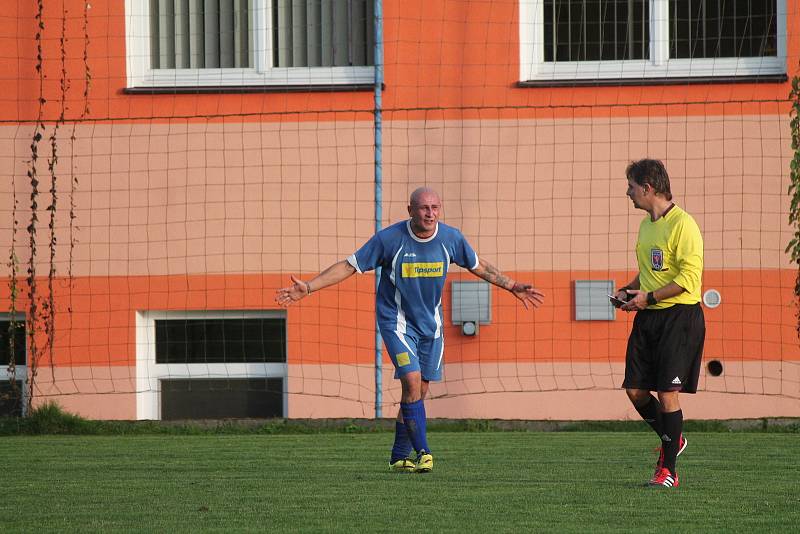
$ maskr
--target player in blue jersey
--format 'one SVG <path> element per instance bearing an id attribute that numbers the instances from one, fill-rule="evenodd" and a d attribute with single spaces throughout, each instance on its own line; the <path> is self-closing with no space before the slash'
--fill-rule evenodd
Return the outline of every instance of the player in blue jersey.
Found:
<path id="1" fill-rule="evenodd" d="M 530 285 L 516 282 L 477 255 L 459 230 L 440 222 L 441 202 L 439 195 L 431 188 L 421 187 L 411 194 L 408 210 L 410 219 L 396 223 L 380 231 L 351 256 L 329 267 L 313 279 L 304 281 L 292 276 L 293 285 L 277 290 L 276 301 L 283 306 L 287 306 L 321 289 L 340 282 L 357 272 L 362 273 L 382 267 L 376 298 L 377 322 L 387 351 L 395 367 L 395 377 L 400 379 L 402 388 L 400 408 L 395 427 L 395 438 L 390 460 L 390 469 L 397 471 L 430 472 L 433 466 L 433 459 L 426 435 L 426 418 L 424 404 L 430 381 L 441 380 L 443 363 L 442 310 L 442 294 L 449 265 L 455 263 L 487 281 L 511 292 L 526 308 L 530 305 L 536 308 L 543 302 L 544 294 Z M 416 459 L 411 459 L 412 447 L 416 452 Z"/>

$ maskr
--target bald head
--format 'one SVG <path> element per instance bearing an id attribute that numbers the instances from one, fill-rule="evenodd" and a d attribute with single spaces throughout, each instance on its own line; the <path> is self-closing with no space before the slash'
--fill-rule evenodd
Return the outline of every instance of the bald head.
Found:
<path id="1" fill-rule="evenodd" d="M 411 193 L 410 200 L 409 202 L 410 206 L 417 206 L 423 203 L 423 197 L 427 200 L 435 200 L 437 204 L 440 204 L 441 202 L 440 198 L 437 192 L 431 188 L 427 187 L 419 187 Z"/>
<path id="2" fill-rule="evenodd" d="M 441 206 L 440 198 L 437 192 L 430 188 L 426 187 L 420 187 L 412 192 L 409 203 L 408 210 L 410 217 L 410 222 L 411 228 L 415 235 L 421 238 L 427 238 L 435 234 L 437 227 Z"/>

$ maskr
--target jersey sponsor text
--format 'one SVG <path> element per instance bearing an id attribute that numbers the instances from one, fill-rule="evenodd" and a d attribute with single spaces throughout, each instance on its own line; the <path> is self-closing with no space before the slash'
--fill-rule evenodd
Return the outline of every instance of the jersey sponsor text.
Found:
<path id="1" fill-rule="evenodd" d="M 434 262 L 430 263 L 402 263 L 402 276 L 405 278 L 432 277 L 440 277 L 444 276 L 444 266 L 443 262 Z"/>

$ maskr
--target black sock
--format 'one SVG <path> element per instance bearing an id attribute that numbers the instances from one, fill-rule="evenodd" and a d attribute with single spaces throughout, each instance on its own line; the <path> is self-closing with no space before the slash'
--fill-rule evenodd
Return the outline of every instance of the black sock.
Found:
<path id="1" fill-rule="evenodd" d="M 647 403 L 640 407 L 634 406 L 637 411 L 642 418 L 656 433 L 660 438 L 663 433 L 663 428 L 661 408 L 661 404 L 654 396 L 650 395 Z"/>
<path id="2" fill-rule="evenodd" d="M 683 415 L 681 410 L 662 414 L 662 423 L 663 427 L 662 442 L 662 446 L 664 454 L 664 467 L 670 470 L 673 475 L 676 474 L 675 466 L 677 455 L 680 445 L 680 438 L 682 431 Z"/>

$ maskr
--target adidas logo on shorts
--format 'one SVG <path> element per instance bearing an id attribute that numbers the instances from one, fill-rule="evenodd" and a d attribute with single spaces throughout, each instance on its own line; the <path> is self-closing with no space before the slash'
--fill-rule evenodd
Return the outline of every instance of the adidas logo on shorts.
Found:
<path id="1" fill-rule="evenodd" d="M 672 381 L 671 383 L 677 385 L 681 385 L 681 381 L 679 377 L 676 376 Z"/>

